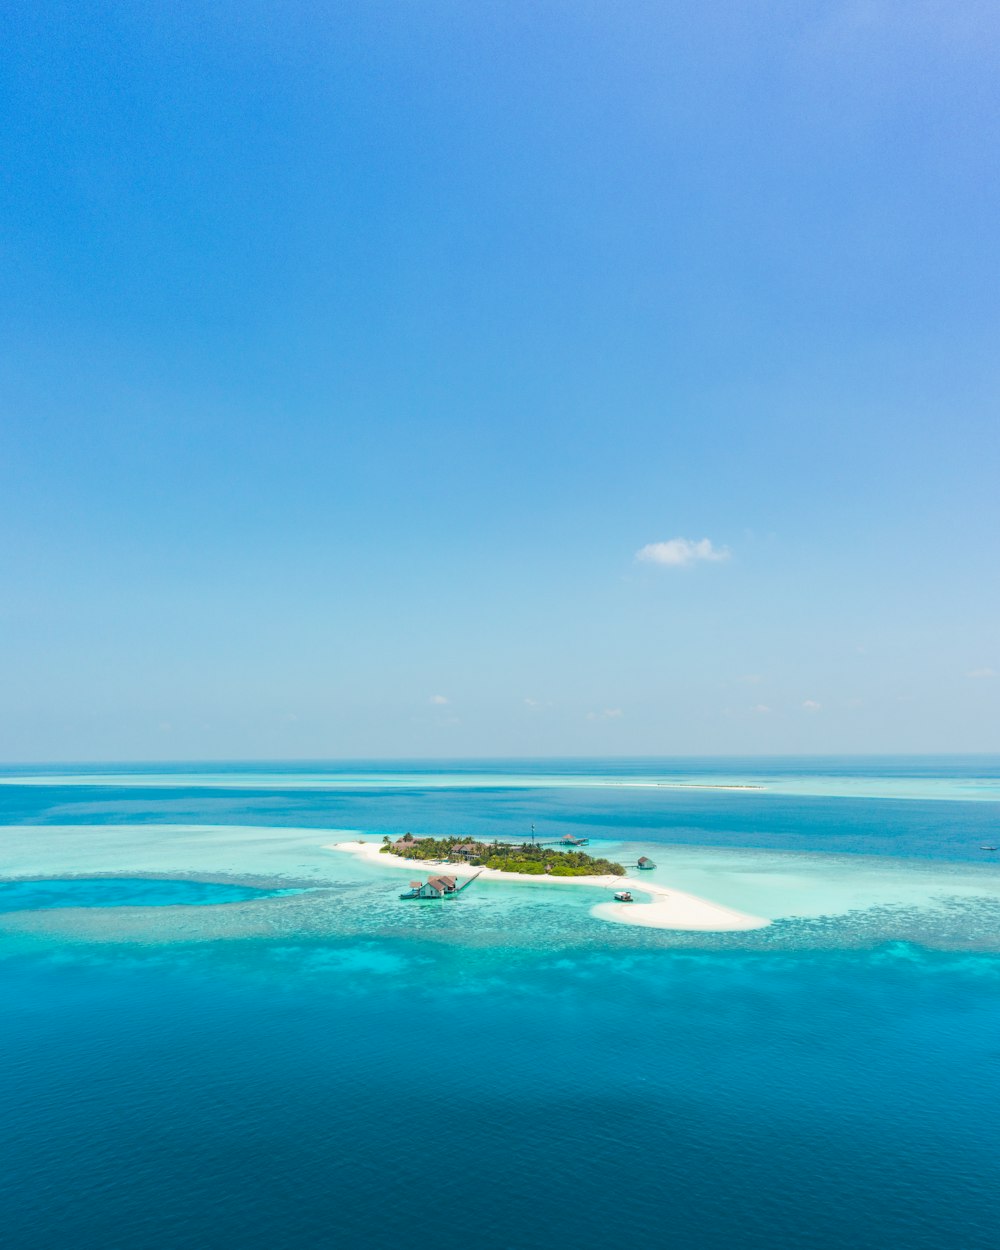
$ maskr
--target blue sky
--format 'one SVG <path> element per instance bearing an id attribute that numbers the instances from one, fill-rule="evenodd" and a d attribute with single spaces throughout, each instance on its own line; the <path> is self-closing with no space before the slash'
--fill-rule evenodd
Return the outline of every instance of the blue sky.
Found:
<path id="1" fill-rule="evenodd" d="M 0 759 L 78 759 L 1000 750 L 1000 581 L 998 575 L 998 18 L 993 4 L 883 3 L 394 3 L 86 4 L 69 5 L 12 3 L 4 12 L 0 514 Z"/>

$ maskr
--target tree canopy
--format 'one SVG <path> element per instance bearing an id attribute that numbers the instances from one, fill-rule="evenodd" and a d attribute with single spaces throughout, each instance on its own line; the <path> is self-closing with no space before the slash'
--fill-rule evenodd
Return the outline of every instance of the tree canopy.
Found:
<path id="1" fill-rule="evenodd" d="M 599 875 L 624 875 L 625 870 L 622 865 L 604 858 L 593 857 L 580 850 L 563 851 L 529 842 L 517 844 L 498 842 L 465 842 L 455 838 L 423 838 L 391 842 L 386 836 L 381 851 L 418 861 L 434 861 L 447 860 L 531 875 L 572 876 Z M 468 849 L 462 853 L 452 850 L 458 845 Z"/>

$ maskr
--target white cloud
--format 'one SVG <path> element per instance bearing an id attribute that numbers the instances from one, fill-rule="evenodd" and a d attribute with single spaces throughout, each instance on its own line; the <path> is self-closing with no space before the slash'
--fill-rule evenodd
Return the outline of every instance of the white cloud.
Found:
<path id="1" fill-rule="evenodd" d="M 771 712 L 770 706 L 762 703 L 755 705 L 752 709 L 752 711 L 758 714 L 767 714 Z"/>
<path id="2" fill-rule="evenodd" d="M 443 706 L 449 704 L 449 699 L 441 694 L 433 694 L 429 700 L 430 704 L 437 706 Z"/>
<path id="3" fill-rule="evenodd" d="M 820 710 L 821 704 L 815 700 L 807 699 L 801 705 L 802 709 L 811 712 L 816 712 Z"/>
<path id="4" fill-rule="evenodd" d="M 587 720 L 612 719 L 622 718 L 624 711 L 620 708 L 607 708 L 599 712 L 592 711 L 587 714 Z"/>
<path id="5" fill-rule="evenodd" d="M 974 679 L 988 679 L 995 678 L 999 675 L 996 670 L 990 667 L 984 667 L 970 671 L 967 676 Z"/>
<path id="6" fill-rule="evenodd" d="M 729 548 L 716 548 L 708 538 L 695 541 L 679 537 L 669 540 L 649 543 L 636 552 L 635 557 L 636 561 L 651 563 L 669 567 L 684 567 L 700 561 L 720 562 L 730 558 Z"/>

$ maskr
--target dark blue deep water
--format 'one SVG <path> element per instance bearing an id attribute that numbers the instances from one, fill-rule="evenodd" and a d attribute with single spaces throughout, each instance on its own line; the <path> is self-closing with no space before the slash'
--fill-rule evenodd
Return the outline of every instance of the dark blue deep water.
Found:
<path id="1" fill-rule="evenodd" d="M 995 1250 L 1000 1241 L 1000 956 L 980 950 L 936 950 L 875 939 L 856 949 L 738 950 L 557 948 L 463 944 L 424 938 L 374 940 L 300 935 L 166 943 L 58 938 L 15 929 L 0 936 L 0 1239 L 9 1250 L 89 1250 L 434 1246 L 442 1250 L 631 1247 L 709 1250 Z M 737 845 L 834 845 L 840 850 L 946 859 L 950 840 L 965 853 L 997 817 L 995 803 L 863 801 L 775 799 L 773 821 L 728 796 L 513 793 L 316 794 L 0 787 L 7 824 L 136 821 L 335 825 L 348 813 L 363 828 L 523 821 L 541 805 L 552 824 L 623 823 Z M 134 878 L 117 888 L 150 891 L 146 903 L 228 902 L 222 895 L 155 897 L 163 884 Z"/>
<path id="2" fill-rule="evenodd" d="M 267 949 L 16 958 L 5 973 L 0 1112 L 4 1144 L 4 1245 L 26 1247 L 395 1246 L 404 1238 L 444 1247 L 608 1246 L 626 1233 L 636 1246 L 980 1248 L 995 1247 L 1000 1208 L 994 1171 L 1000 1145 L 1000 966 L 995 959 L 892 949 L 846 954 L 520 958 L 406 947 Z"/>

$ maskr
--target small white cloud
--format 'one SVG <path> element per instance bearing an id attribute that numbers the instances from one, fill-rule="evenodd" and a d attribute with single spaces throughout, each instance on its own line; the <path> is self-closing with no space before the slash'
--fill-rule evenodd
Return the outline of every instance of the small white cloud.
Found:
<path id="1" fill-rule="evenodd" d="M 716 548 L 708 538 L 695 541 L 680 537 L 648 544 L 635 553 L 635 560 L 670 567 L 684 567 L 700 561 L 720 562 L 730 558 L 730 551 L 727 547 Z"/>
<path id="2" fill-rule="evenodd" d="M 587 713 L 587 720 L 614 719 L 621 718 L 624 714 L 622 708 L 606 708 L 599 712 L 593 711 Z"/>
<path id="3" fill-rule="evenodd" d="M 815 700 L 807 699 L 801 705 L 802 709 L 811 712 L 816 712 L 820 710 L 821 704 Z"/>
<path id="4" fill-rule="evenodd" d="M 737 680 L 745 684 L 756 685 L 761 683 L 763 679 L 761 675 L 757 674 L 745 674 L 740 676 Z"/>
<path id="5" fill-rule="evenodd" d="M 756 705 L 752 709 L 752 711 L 757 714 L 767 714 L 771 712 L 771 706 L 761 703 Z"/>
<path id="6" fill-rule="evenodd" d="M 441 694 L 435 694 L 430 697 L 429 702 L 431 705 L 438 706 L 443 706 L 449 704 L 449 699 Z"/>
<path id="7" fill-rule="evenodd" d="M 971 671 L 966 675 L 970 678 L 977 679 L 987 679 L 996 678 L 998 675 L 998 671 L 990 667 L 982 667 Z"/>

